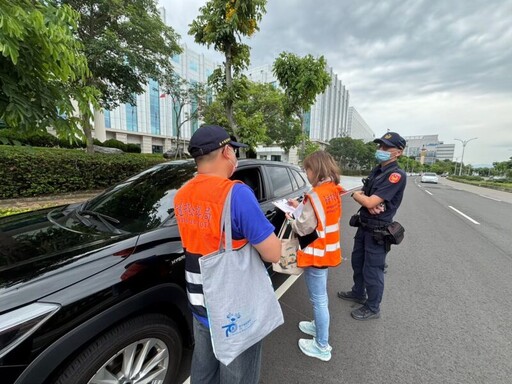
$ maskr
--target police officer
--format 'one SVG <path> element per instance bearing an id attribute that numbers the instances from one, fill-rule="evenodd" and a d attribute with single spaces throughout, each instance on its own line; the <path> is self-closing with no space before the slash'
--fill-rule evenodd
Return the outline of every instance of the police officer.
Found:
<path id="1" fill-rule="evenodd" d="M 355 320 L 366 320 L 380 318 L 380 305 L 384 289 L 384 275 L 385 259 L 390 246 L 383 234 L 387 224 L 391 223 L 395 214 L 401 203 L 406 183 L 406 173 L 397 165 L 397 158 L 402 155 L 407 142 L 398 133 L 389 132 L 380 138 L 373 141 L 379 144 L 374 156 L 379 163 L 363 181 L 363 190 L 352 193 L 353 199 L 360 204 L 359 217 L 351 221 L 351 225 L 358 226 L 352 254 L 352 263 L 354 284 L 351 291 L 338 291 L 338 298 L 364 304 L 350 313 Z"/>

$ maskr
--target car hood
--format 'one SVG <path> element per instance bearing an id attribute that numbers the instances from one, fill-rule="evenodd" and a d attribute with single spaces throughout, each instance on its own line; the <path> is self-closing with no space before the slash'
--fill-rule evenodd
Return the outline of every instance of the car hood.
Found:
<path id="1" fill-rule="evenodd" d="M 33 301 L 120 262 L 121 258 L 113 255 L 121 249 L 126 249 L 136 244 L 137 236 L 131 235 L 116 235 L 89 229 L 70 218 L 77 205 L 42 210 L 0 218 L 0 312 L 15 305 L 20 306 L 26 301 Z M 70 278 L 75 270 L 79 275 Z"/>

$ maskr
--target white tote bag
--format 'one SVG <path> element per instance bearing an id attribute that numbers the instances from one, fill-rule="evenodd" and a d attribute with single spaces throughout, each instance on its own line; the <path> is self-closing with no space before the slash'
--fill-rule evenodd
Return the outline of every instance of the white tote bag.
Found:
<path id="1" fill-rule="evenodd" d="M 291 229 L 286 219 L 281 228 L 278 236 L 281 242 L 281 256 L 279 262 L 273 263 L 272 267 L 275 272 L 292 275 L 300 275 L 303 271 L 303 269 L 298 267 L 297 262 L 297 251 L 299 248 L 299 241 Z M 289 236 L 285 237 L 286 232 L 289 232 Z"/>
<path id="2" fill-rule="evenodd" d="M 240 249 L 233 250 L 232 245 L 231 220 L 231 190 L 225 202 L 221 220 L 223 224 L 225 241 L 225 249 L 221 246 L 219 252 L 203 256 L 199 260 L 203 283 L 203 292 L 207 311 L 214 354 L 218 360 L 227 365 L 243 352 L 261 340 L 284 322 L 282 311 L 274 292 L 270 278 L 258 252 L 248 243 Z"/>

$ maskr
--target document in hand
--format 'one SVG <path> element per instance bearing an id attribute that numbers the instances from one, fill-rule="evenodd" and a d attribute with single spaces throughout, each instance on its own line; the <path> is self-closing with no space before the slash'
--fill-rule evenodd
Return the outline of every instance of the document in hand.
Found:
<path id="1" fill-rule="evenodd" d="M 301 214 L 304 206 L 302 202 L 295 208 L 292 206 L 288 204 L 287 199 L 282 199 L 272 202 L 272 203 L 281 210 L 286 213 L 288 213 L 292 215 L 296 218 L 300 217 Z"/>

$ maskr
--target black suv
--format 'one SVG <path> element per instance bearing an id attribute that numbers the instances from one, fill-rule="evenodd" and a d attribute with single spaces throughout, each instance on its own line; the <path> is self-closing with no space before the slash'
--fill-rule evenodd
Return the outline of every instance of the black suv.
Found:
<path id="1" fill-rule="evenodd" d="M 192 345 L 191 317 L 187 304 L 184 273 L 184 255 L 174 217 L 173 200 L 176 191 L 195 174 L 196 168 L 193 161 L 174 161 L 153 167 L 113 187 L 89 201 L 0 218 L 0 375 L 2 384 L 89 383 L 171 383 L 176 376 L 184 347 Z M 253 189 L 264 213 L 278 230 L 285 216 L 272 205 L 273 200 L 299 196 L 309 188 L 305 175 L 296 166 L 275 162 L 242 159 L 233 178 L 241 180 Z"/>

